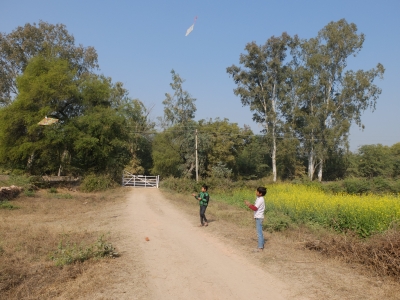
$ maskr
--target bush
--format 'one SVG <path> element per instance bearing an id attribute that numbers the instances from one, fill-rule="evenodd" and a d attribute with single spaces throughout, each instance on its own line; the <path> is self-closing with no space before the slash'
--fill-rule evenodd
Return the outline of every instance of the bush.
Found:
<path id="1" fill-rule="evenodd" d="M 345 179 L 343 183 L 345 190 L 348 194 L 364 194 L 370 192 L 372 188 L 371 183 L 364 179 L 350 178 L 352 179 Z"/>
<path id="2" fill-rule="evenodd" d="M 226 178 L 219 178 L 211 177 L 203 179 L 198 182 L 192 179 L 169 177 L 160 181 L 160 187 L 178 192 L 179 193 L 189 193 L 200 191 L 203 184 L 207 185 L 211 194 L 215 192 L 228 195 L 232 195 L 233 191 L 237 189 L 249 189 L 254 190 L 260 186 L 265 186 L 273 183 L 265 179 L 261 179 L 249 181 L 240 180 L 236 181 Z"/>
<path id="3" fill-rule="evenodd" d="M 47 188 L 49 187 L 49 183 L 44 180 L 42 176 L 30 176 L 29 179 L 30 186 L 31 185 L 38 188 Z"/>
<path id="4" fill-rule="evenodd" d="M 28 197 L 35 197 L 35 195 L 34 191 L 30 190 L 24 190 L 24 195 Z"/>
<path id="5" fill-rule="evenodd" d="M 265 220 L 263 225 L 263 229 L 266 230 L 270 232 L 278 231 L 282 231 L 290 227 L 292 223 L 291 219 L 289 216 L 277 211 L 267 211 L 265 214 Z"/>
<path id="6" fill-rule="evenodd" d="M 339 194 L 345 192 L 345 189 L 342 181 L 337 181 L 333 182 L 323 183 L 321 187 L 323 191 L 328 193 Z"/>
<path id="7" fill-rule="evenodd" d="M 96 175 L 92 174 L 87 176 L 83 179 L 83 180 L 80 186 L 80 190 L 84 192 L 90 192 L 103 191 L 118 186 L 118 185 L 110 176 L 106 175 Z"/>
<path id="8" fill-rule="evenodd" d="M 48 192 L 51 193 L 58 193 L 57 189 L 53 187 L 51 188 L 50 188 Z"/>
<path id="9" fill-rule="evenodd" d="M 59 243 L 58 248 L 50 257 L 55 262 L 56 266 L 62 266 L 84 261 L 93 258 L 100 258 L 108 256 L 113 257 L 118 256 L 118 253 L 116 253 L 114 248 L 111 243 L 107 243 L 104 239 L 104 235 L 99 237 L 96 243 L 89 245 L 79 245 L 69 242 L 69 236 L 65 234 Z"/>
<path id="10" fill-rule="evenodd" d="M 169 177 L 165 179 L 163 179 L 160 183 L 160 187 L 181 193 L 189 193 L 198 191 L 201 189 L 202 183 L 198 183 L 195 181 L 191 179 L 184 178 L 180 179 L 180 178 Z"/>
<path id="11" fill-rule="evenodd" d="M 382 177 L 375 177 L 377 178 L 373 178 L 372 182 L 373 184 L 374 192 L 379 193 L 395 193 L 397 192 L 395 186 L 393 186 L 391 181 Z"/>

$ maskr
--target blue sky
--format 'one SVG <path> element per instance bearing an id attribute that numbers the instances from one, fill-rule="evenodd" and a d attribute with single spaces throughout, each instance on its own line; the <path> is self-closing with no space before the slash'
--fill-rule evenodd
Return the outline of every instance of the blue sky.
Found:
<path id="1" fill-rule="evenodd" d="M 365 127 L 364 131 L 353 125 L 350 132 L 351 150 L 355 151 L 360 145 L 375 144 L 392 145 L 400 141 L 400 60 L 398 54 L 400 50 L 400 0 L 339 0 L 335 1 L 311 0 L 249 0 L 245 1 L 211 0 L 150 0 L 144 1 L 68 0 L 1 0 L 0 17 L 0 32 L 9 33 L 18 26 L 42 20 L 52 24 L 63 23 L 75 38 L 77 44 L 94 47 L 98 54 L 101 73 L 123 83 L 132 98 L 139 98 L 148 108 L 153 107 L 151 116 L 154 120 L 163 114 L 163 102 L 166 93 L 172 93 L 170 86 L 172 68 L 185 80 L 183 88 L 196 98 L 196 119 L 226 118 L 242 127 L 249 124 L 255 133 L 259 133 L 261 127 L 252 121 L 252 114 L 247 107 L 242 107 L 239 97 L 233 94 L 235 84 L 225 71 L 228 66 L 239 64 L 239 56 L 247 43 L 254 41 L 260 45 L 273 35 L 277 36 L 284 32 L 307 39 L 316 36 L 319 30 L 332 21 L 337 21 L 342 18 L 357 25 L 360 33 L 364 33 L 366 38 L 363 48 L 357 56 L 349 58 L 348 68 L 354 70 L 367 70 L 376 66 L 378 62 L 383 64 L 386 70 L 384 79 L 376 82 L 383 91 L 377 102 L 376 112 L 365 111 L 362 118 Z M 193 22 L 195 16 L 199 17 L 192 33 L 185 38 L 186 31 Z"/>

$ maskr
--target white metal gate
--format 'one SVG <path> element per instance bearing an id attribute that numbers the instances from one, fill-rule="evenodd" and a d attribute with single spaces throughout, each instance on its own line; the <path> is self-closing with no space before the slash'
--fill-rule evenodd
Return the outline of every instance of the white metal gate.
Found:
<path id="1" fill-rule="evenodd" d="M 123 186 L 144 187 L 149 187 L 158 188 L 159 186 L 159 175 L 155 176 L 137 175 L 131 174 L 130 172 L 124 171 L 123 172 L 122 180 L 122 184 Z"/>

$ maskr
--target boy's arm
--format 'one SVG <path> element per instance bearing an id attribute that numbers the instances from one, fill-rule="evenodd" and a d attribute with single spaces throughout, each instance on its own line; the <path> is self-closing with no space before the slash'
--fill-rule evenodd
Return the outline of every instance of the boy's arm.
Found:
<path id="1" fill-rule="evenodd" d="M 197 195 L 193 193 L 192 196 L 194 196 L 196 200 L 199 200 L 200 202 L 201 198 L 200 196 L 199 198 L 200 195 L 197 196 Z"/>
<path id="2" fill-rule="evenodd" d="M 245 203 L 251 210 L 256 211 L 259 209 L 254 205 L 250 203 L 246 200 L 245 199 Z"/>

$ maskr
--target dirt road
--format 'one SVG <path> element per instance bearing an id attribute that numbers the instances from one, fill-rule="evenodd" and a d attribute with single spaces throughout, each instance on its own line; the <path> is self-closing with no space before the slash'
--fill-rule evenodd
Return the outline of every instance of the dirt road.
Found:
<path id="1" fill-rule="evenodd" d="M 127 234 L 123 239 L 125 249 L 135 249 L 136 256 L 140 256 L 140 272 L 144 273 L 141 278 L 147 287 L 142 294 L 132 294 L 130 287 L 120 284 L 119 288 L 114 289 L 113 297 L 120 299 L 219 299 L 291 299 L 291 288 L 264 270 L 257 266 L 256 260 L 251 260 L 259 253 L 248 253 L 247 256 L 219 240 L 208 231 L 209 227 L 199 227 L 197 221 L 177 209 L 163 197 L 158 189 L 136 189 L 130 193 L 124 215 L 124 224 Z M 130 252 L 126 251 L 120 254 L 126 258 L 130 256 Z"/>

